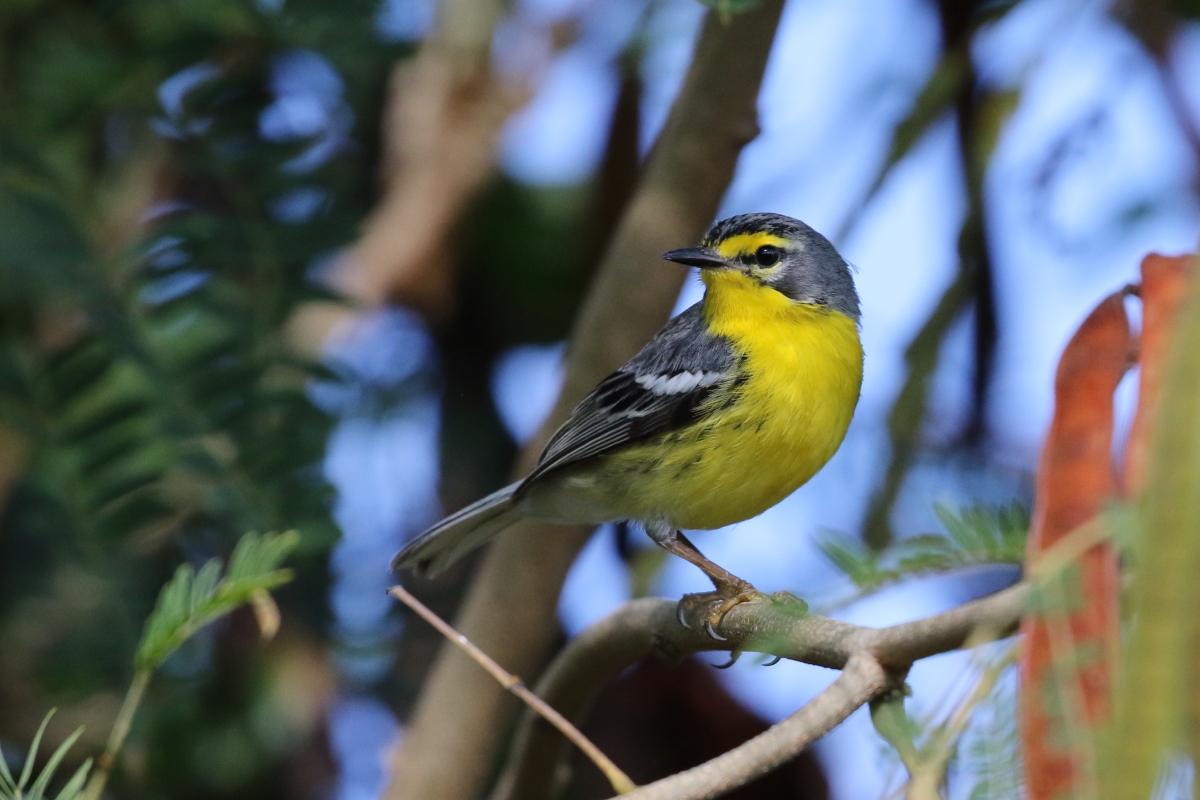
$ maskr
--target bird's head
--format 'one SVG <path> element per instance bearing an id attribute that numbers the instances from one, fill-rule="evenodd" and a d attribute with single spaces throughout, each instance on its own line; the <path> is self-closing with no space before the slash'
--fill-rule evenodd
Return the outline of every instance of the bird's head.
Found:
<path id="1" fill-rule="evenodd" d="M 706 234 L 700 247 L 675 250 L 664 254 L 663 259 L 700 268 L 705 281 L 710 287 L 722 277 L 743 276 L 800 304 L 823 307 L 839 312 L 856 321 L 860 318 L 859 301 L 848 265 L 828 240 L 803 222 L 780 214 L 756 213 L 736 216 L 715 223 Z"/>

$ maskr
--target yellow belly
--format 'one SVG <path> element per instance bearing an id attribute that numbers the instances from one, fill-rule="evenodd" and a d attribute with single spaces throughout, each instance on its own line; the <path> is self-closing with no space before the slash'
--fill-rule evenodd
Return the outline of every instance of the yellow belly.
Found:
<path id="1" fill-rule="evenodd" d="M 616 489 L 631 519 L 665 521 L 679 528 L 710 529 L 743 521 L 778 503 L 811 478 L 828 461 L 843 441 L 859 396 L 862 374 L 862 352 L 856 322 L 839 313 L 795 303 L 737 273 L 722 273 L 710 283 L 705 308 L 713 331 L 729 338 L 744 359 L 743 368 L 748 377 L 737 389 L 735 398 L 719 392 L 710 402 L 715 411 L 700 423 L 611 456 L 600 469 L 606 475 L 600 483 Z"/>

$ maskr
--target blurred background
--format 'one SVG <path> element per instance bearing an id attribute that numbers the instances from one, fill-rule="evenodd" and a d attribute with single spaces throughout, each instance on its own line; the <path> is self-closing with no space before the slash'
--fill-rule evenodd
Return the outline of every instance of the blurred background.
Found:
<path id="1" fill-rule="evenodd" d="M 159 589 L 179 563 L 225 557 L 242 532 L 298 529 L 297 579 L 278 593 L 283 630 L 267 645 L 245 611 L 196 636 L 156 675 L 109 793 L 128 798 L 380 798 L 387 764 L 440 640 L 385 597 L 393 552 L 431 521 L 497 487 L 554 402 L 571 319 L 687 67 L 705 7 L 695 0 L 515 0 L 511 4 L 398 0 L 204 0 L 200 2 L 5 0 L 0 22 L 0 747 L 18 754 L 50 706 L 60 710 L 47 735 L 52 743 L 87 725 L 73 760 L 99 751 L 132 673 L 132 653 Z M 856 268 L 867 358 L 862 400 L 843 449 L 811 483 L 761 517 L 695 538 L 708 556 L 767 591 L 789 590 L 850 621 L 878 626 L 925 615 L 1012 583 L 1016 568 L 994 567 L 903 583 L 863 599 L 817 545 L 836 531 L 875 547 L 940 528 L 935 506 L 1028 504 L 1040 440 L 1051 416 L 1053 368 L 1066 339 L 1099 298 L 1135 279 L 1142 254 L 1193 252 L 1200 232 L 1200 7 L 1165 2 L 788 0 L 760 95 L 761 134 L 744 151 L 720 215 L 769 210 L 800 218 L 828 236 Z M 768 668 L 747 657 L 731 669 L 639 667 L 619 680 L 588 730 L 639 781 L 696 764 L 790 713 L 830 681 L 829 671 L 787 662 Z M 599 529 L 573 569 L 559 607 L 563 638 L 577 632 L 632 596 L 704 590 L 704 576 L 681 561 L 663 559 L 638 530 Z M 786 774 L 737 797 L 882 798 L 901 778 L 861 710 Z M 1011 738 L 1011 684 L 1004 684 L 951 774 L 951 797 L 1012 796 L 1001 775 L 982 779 L 978 759 Z M 919 710 L 942 705 L 964 688 L 972 657 L 954 653 L 919 663 L 910 677 Z M 440 614 L 452 616 L 475 561 L 415 589 Z M 601 797 L 604 787 L 581 764 L 571 797 Z M 676 309 L 702 296 L 691 276 Z M 1119 402 L 1126 418 L 1135 400 L 1129 377 Z"/>

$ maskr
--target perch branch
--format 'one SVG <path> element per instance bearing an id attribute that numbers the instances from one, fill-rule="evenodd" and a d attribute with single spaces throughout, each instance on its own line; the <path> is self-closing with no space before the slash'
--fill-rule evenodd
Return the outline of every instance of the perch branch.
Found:
<path id="1" fill-rule="evenodd" d="M 1018 622 L 1030 588 L 1023 583 L 928 618 L 877 629 L 813 615 L 799 614 L 786 603 L 746 603 L 732 609 L 716 630 L 726 641 L 711 640 L 696 623 L 693 630 L 681 626 L 675 616 L 676 602 L 653 598 L 632 601 L 579 635 L 557 657 L 537 686 L 537 693 L 567 717 L 580 720 L 604 683 L 629 665 L 654 652 L 676 659 L 701 651 L 720 650 L 757 652 L 836 669 L 844 669 L 855 654 L 867 654 L 892 673 L 901 674 L 916 660 L 963 647 L 979 630 L 997 635 L 1013 630 Z M 563 745 L 548 726 L 527 714 L 519 730 L 505 770 L 492 800 L 548 797 Z"/>

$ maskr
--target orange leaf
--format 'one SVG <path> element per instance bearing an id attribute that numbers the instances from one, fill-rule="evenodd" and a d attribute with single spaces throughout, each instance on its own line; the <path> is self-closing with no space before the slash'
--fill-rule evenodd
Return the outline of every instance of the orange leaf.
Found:
<path id="1" fill-rule="evenodd" d="M 1028 615 L 1021 626 L 1025 637 L 1020 663 L 1022 682 L 1022 729 L 1029 800 L 1053 800 L 1069 796 L 1087 776 L 1090 742 L 1078 740 L 1079 730 L 1090 740 L 1091 730 L 1108 715 L 1119 630 L 1116 553 L 1106 542 L 1089 549 L 1077 563 L 1079 582 L 1071 587 L 1070 605 L 1057 604 Z M 1027 549 L 1027 566 L 1032 565 L 1041 553 L 1099 514 L 1116 487 L 1112 455 L 1113 393 L 1133 360 L 1134 345 L 1123 303 L 1125 292 L 1118 292 L 1102 301 L 1075 333 L 1060 359 L 1055 385 L 1056 411 L 1039 464 L 1033 518 Z"/>

